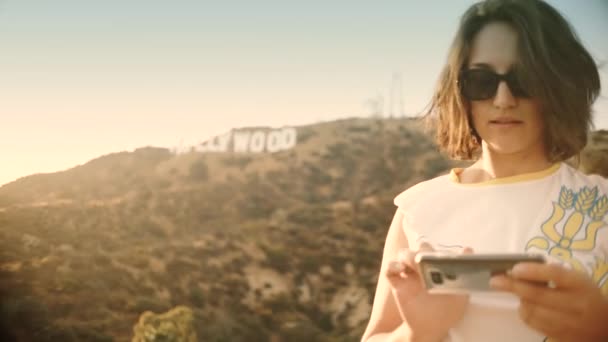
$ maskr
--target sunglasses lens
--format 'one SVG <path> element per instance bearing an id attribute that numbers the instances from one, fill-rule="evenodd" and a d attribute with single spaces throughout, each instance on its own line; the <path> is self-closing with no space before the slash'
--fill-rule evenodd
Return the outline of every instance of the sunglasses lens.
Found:
<path id="1" fill-rule="evenodd" d="M 497 75 L 490 71 L 486 70 L 477 70 L 465 70 L 461 76 L 461 89 L 463 96 L 470 100 L 483 100 L 491 98 L 495 95 L 499 81 Z"/>
<path id="2" fill-rule="evenodd" d="M 484 100 L 492 98 L 496 95 L 499 82 L 503 79 L 505 80 L 513 96 L 522 98 L 526 98 L 530 97 L 529 93 L 522 85 L 515 73 L 511 72 L 505 76 L 501 76 L 489 70 L 481 69 L 470 69 L 462 72 L 459 82 L 462 95 L 469 100 Z"/>
<path id="3" fill-rule="evenodd" d="M 515 74 L 509 74 L 506 79 L 510 90 L 513 95 L 513 96 L 517 97 L 526 98 L 530 97 L 529 93 L 522 85 Z"/>

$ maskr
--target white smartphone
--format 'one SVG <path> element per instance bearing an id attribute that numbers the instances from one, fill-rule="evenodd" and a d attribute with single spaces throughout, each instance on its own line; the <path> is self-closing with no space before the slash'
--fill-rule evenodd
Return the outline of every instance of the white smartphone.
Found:
<path id="1" fill-rule="evenodd" d="M 515 264 L 522 262 L 530 262 L 547 263 L 546 256 L 539 254 L 448 254 L 438 252 L 418 253 L 415 260 L 419 267 L 421 278 L 424 285 L 430 293 L 464 293 L 493 291 L 489 284 L 490 278 L 495 275 L 508 273 Z"/>

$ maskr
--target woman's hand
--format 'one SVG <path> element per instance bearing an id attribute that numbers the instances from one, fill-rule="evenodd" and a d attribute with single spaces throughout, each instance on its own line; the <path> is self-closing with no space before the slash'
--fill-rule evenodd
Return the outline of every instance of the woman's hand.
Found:
<path id="1" fill-rule="evenodd" d="M 602 295 L 599 289 L 585 273 L 566 268 L 558 264 L 521 263 L 515 266 L 509 276 L 497 276 L 493 277 L 490 284 L 495 289 L 512 292 L 521 298 L 519 313 L 522 319 L 527 325 L 549 337 L 562 341 L 608 341 L 608 299 Z"/>
<path id="2" fill-rule="evenodd" d="M 421 341 L 437 341 L 442 339 L 447 333 L 463 316 L 468 303 L 468 296 L 464 295 L 429 294 L 423 286 L 420 276 L 418 267 L 414 260 L 417 252 L 410 250 L 404 249 L 399 252 L 399 259 L 390 263 L 386 275 L 388 279 L 402 319 L 409 326 L 413 340 Z M 430 251 L 434 250 L 427 244 L 422 244 L 419 251 Z M 465 249 L 464 253 L 472 253 L 472 249 Z"/>

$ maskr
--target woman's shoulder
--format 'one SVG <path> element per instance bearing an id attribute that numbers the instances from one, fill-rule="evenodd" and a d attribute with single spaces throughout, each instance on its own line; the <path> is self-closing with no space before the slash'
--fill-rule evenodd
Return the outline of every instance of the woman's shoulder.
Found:
<path id="1" fill-rule="evenodd" d="M 397 195 L 394 200 L 394 204 L 399 207 L 402 208 L 409 206 L 413 201 L 419 201 L 423 198 L 432 194 L 437 193 L 436 190 L 442 188 L 442 190 L 450 180 L 450 174 L 445 174 L 428 180 L 422 181 L 406 189 Z"/>
<path id="2" fill-rule="evenodd" d="M 608 179 L 596 174 L 586 174 L 570 165 L 563 163 L 562 170 L 562 180 L 563 186 L 569 187 L 584 188 L 598 188 L 599 192 L 604 194 L 608 194 Z"/>

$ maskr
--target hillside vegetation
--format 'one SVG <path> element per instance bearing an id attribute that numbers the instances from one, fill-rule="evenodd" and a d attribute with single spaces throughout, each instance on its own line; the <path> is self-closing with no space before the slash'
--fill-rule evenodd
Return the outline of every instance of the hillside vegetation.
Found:
<path id="1" fill-rule="evenodd" d="M 396 194 L 419 181 L 437 176 L 457 164 L 442 158 L 417 121 L 408 119 L 351 119 L 298 127 L 298 144 L 295 149 L 269 154 L 199 153 L 173 154 L 167 149 L 150 147 L 107 155 L 63 172 L 30 176 L 0 187 L 0 289 L 2 296 L 2 323 L 18 341 L 129 341 L 140 316 L 146 310 L 161 313 L 181 305 L 191 309 L 199 341 L 358 341 L 369 316 L 385 234 L 395 209 L 392 200 Z M 590 146 L 581 157 L 581 169 L 608 176 L 608 131 L 594 132 Z"/>

